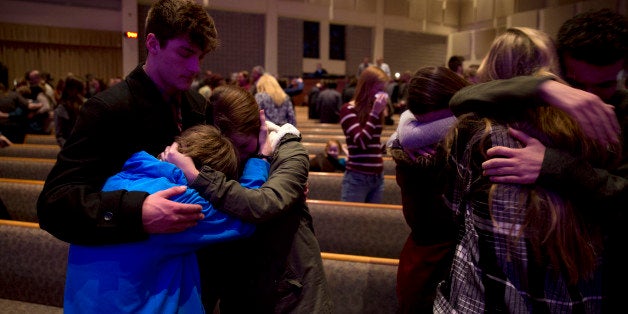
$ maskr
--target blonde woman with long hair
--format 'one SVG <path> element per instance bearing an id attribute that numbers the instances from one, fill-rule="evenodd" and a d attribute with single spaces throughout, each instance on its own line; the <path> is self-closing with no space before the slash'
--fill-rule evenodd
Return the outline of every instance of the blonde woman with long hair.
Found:
<path id="1" fill-rule="evenodd" d="M 279 126 L 289 123 L 296 127 L 296 118 L 294 108 L 290 98 L 284 91 L 274 76 L 265 72 L 258 80 L 256 84 L 257 92 L 255 95 L 256 100 L 261 109 L 263 109 L 266 115 L 266 120 L 270 121 Z"/>
<path id="2" fill-rule="evenodd" d="M 526 109 L 514 109 L 509 116 L 496 117 L 474 113 L 461 116 L 449 135 L 445 145 L 449 150 L 449 158 L 452 190 L 446 194 L 454 213 L 464 220 L 449 279 L 440 284 L 434 312 L 484 313 L 488 312 L 531 313 L 601 313 L 604 299 L 601 284 L 601 265 L 603 249 L 603 227 L 599 216 L 588 215 L 577 208 L 594 206 L 591 200 L 580 194 L 555 186 L 549 188 L 536 184 L 525 185 L 492 183 L 483 174 L 481 163 L 488 159 L 485 151 L 493 146 L 522 147 L 521 143 L 510 135 L 509 128 L 520 130 L 542 142 L 545 146 L 564 150 L 582 158 L 599 167 L 609 167 L 618 161 L 618 155 L 584 135 L 578 124 L 564 112 L 549 106 L 532 106 Z M 510 28 L 496 38 L 477 72 L 481 80 L 505 79 L 522 75 L 551 75 L 557 80 L 558 67 L 554 44 L 547 34 L 531 28 Z"/>

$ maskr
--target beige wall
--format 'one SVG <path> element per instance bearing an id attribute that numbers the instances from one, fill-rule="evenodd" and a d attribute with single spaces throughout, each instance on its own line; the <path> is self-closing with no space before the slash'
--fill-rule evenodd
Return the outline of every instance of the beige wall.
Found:
<path id="1" fill-rule="evenodd" d="M 562 0 L 518 0 L 461 0 L 461 8 L 459 31 L 449 34 L 448 56 L 455 55 L 461 55 L 465 57 L 465 67 L 471 64 L 479 64 L 487 52 L 494 37 L 508 27 L 530 27 L 546 31 L 553 39 L 564 21 L 579 13 L 592 9 L 610 8 L 625 15 L 627 14 L 628 0 L 598 0 L 584 1 Z"/>

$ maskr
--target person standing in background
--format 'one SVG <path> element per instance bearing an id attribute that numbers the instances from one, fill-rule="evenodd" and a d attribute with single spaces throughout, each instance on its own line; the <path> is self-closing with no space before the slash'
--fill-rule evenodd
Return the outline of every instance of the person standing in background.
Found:
<path id="1" fill-rule="evenodd" d="M 380 58 L 376 59 L 376 65 L 385 72 L 388 77 L 392 80 L 393 78 L 391 75 L 391 71 L 389 66 L 386 62 L 385 64 L 383 57 L 378 57 Z"/>
<path id="2" fill-rule="evenodd" d="M 266 73 L 264 67 L 260 65 L 255 65 L 252 69 L 250 73 L 250 81 L 249 90 L 254 96 L 257 92 L 257 83 L 260 77 Z"/>
<path id="3" fill-rule="evenodd" d="M 323 79 L 321 84 L 325 85 L 316 98 L 316 109 L 321 123 L 338 123 L 340 120 L 340 110 L 343 104 L 342 99 L 342 95 L 336 90 L 337 84 L 335 79 Z"/>
<path id="4" fill-rule="evenodd" d="M 279 126 L 289 123 L 296 127 L 296 118 L 294 108 L 290 98 L 284 91 L 275 77 L 268 73 L 265 73 L 257 80 L 257 93 L 255 94 L 255 98 L 259 106 L 264 111 L 267 120 Z"/>
<path id="5" fill-rule="evenodd" d="M 323 68 L 321 63 L 319 61 L 316 65 L 316 69 L 315 70 L 312 74 L 313 77 L 320 78 L 325 76 L 328 74 L 327 70 Z"/>
<path id="6" fill-rule="evenodd" d="M 464 57 L 454 55 L 449 58 L 448 63 L 448 68 L 456 73 L 462 77 L 464 77 L 464 66 L 463 68 Z"/>
<path id="7" fill-rule="evenodd" d="M 355 95 L 353 100 L 343 105 L 340 112 L 340 121 L 346 140 L 349 155 L 342 183 L 341 200 L 354 202 L 381 203 L 384 186 L 383 164 L 381 138 L 384 120 L 387 111 L 388 95 L 384 89 L 389 78 L 381 69 L 375 66 L 370 66 L 363 71 L 358 80 Z"/>
<path id="8" fill-rule="evenodd" d="M 359 78 L 362 72 L 367 68 L 372 65 L 374 65 L 370 62 L 370 58 L 368 57 L 364 57 L 362 62 L 359 64 L 356 76 L 357 77 Z"/>

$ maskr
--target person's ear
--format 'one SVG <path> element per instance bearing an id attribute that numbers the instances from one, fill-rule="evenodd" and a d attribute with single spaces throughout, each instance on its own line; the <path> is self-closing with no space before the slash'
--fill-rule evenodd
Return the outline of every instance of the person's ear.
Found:
<path id="1" fill-rule="evenodd" d="M 147 36 L 146 41 L 146 47 L 149 54 L 153 54 L 159 52 L 160 48 L 159 40 L 157 38 L 153 33 L 149 33 Z"/>

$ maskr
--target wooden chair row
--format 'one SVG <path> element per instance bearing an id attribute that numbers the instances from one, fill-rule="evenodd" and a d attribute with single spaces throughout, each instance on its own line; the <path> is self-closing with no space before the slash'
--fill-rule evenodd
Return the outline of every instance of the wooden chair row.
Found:
<path id="1" fill-rule="evenodd" d="M 59 145 L 41 144 L 14 144 L 10 146 L 0 149 L 0 157 L 13 157 L 36 158 L 43 158 L 56 159 L 60 149 Z M 326 139 L 325 141 L 313 142 L 308 142 L 304 141 L 303 144 L 310 155 L 315 155 L 324 152 L 326 143 Z M 387 155 L 384 159 L 385 165 L 385 174 L 394 174 L 394 162 Z"/>
<path id="2" fill-rule="evenodd" d="M 346 143 L 346 137 L 341 134 L 308 134 L 302 132 L 301 136 L 303 143 L 326 143 L 330 140 L 338 140 L 342 144 Z M 387 142 L 390 136 L 388 135 L 382 135 L 380 141 L 382 144 Z"/>
<path id="3" fill-rule="evenodd" d="M 0 308 L 9 313 L 63 313 L 63 297 L 69 244 L 57 239 L 42 229 L 35 223 L 0 220 L 0 294 Z M 396 313 L 398 305 L 395 293 L 396 275 L 399 260 L 328 253 L 322 253 L 323 263 L 336 313 Z"/>
<path id="4" fill-rule="evenodd" d="M 342 254 L 363 255 L 388 258 L 398 258 L 410 230 L 405 221 L 400 205 L 372 204 L 310 199 L 306 201 L 313 219 L 314 229 L 322 250 Z M 12 220 L 38 223 L 36 203 L 43 186 L 43 181 L 0 178 L 0 197 L 3 201 Z"/>
<path id="5" fill-rule="evenodd" d="M 326 143 L 328 140 L 333 139 L 339 140 L 341 143 L 345 143 L 345 136 L 338 124 L 337 127 L 326 128 L 324 127 L 313 127 L 300 129 L 303 140 L 303 142 Z M 43 135 L 29 134 L 25 136 L 24 144 L 53 145 L 57 145 L 56 138 L 52 135 Z M 395 130 L 393 129 L 385 129 L 382 133 L 380 142 L 385 143 Z"/>
<path id="6" fill-rule="evenodd" d="M 309 189 L 308 198 L 319 200 L 341 200 L 341 190 L 343 177 L 343 173 L 310 172 L 308 177 Z M 401 205 L 401 191 L 397 183 L 394 175 L 384 175 L 384 190 L 381 204 L 388 204 Z"/>
<path id="7" fill-rule="evenodd" d="M 54 145 L 58 145 L 55 135 L 32 134 L 28 134 L 25 136 L 24 143 L 27 144 L 39 144 Z"/>
<path id="8" fill-rule="evenodd" d="M 47 158 L 15 157 L 9 156 L 0 156 L 0 177 L 7 178 L 37 180 L 45 180 L 55 163 L 57 159 Z M 388 178 L 396 174 L 395 169 L 396 165 L 394 161 L 391 157 L 384 157 L 384 175 Z M 319 176 L 318 172 L 310 172 L 310 176 Z M 315 157 L 311 153 L 310 158 Z M 334 200 L 340 200 L 338 193 L 338 198 Z"/>
<path id="9" fill-rule="evenodd" d="M 0 177 L 5 178 L 40 180 L 45 180 L 55 163 L 57 159 L 47 158 L 36 158 L 14 157 L 8 157 L 0 157 Z"/>
<path id="10" fill-rule="evenodd" d="M 11 157 L 19 157 L 42 158 L 47 158 L 56 159 L 60 149 L 59 145 L 39 144 L 13 144 L 13 145 L 0 149 L 0 156 Z"/>
<path id="11" fill-rule="evenodd" d="M 324 126 L 320 125 L 310 126 L 305 126 L 297 127 L 302 135 L 345 135 L 340 125 L 338 124 L 332 125 L 328 124 Z M 382 136 L 389 136 L 397 130 L 394 128 L 384 128 L 382 131 Z"/>

